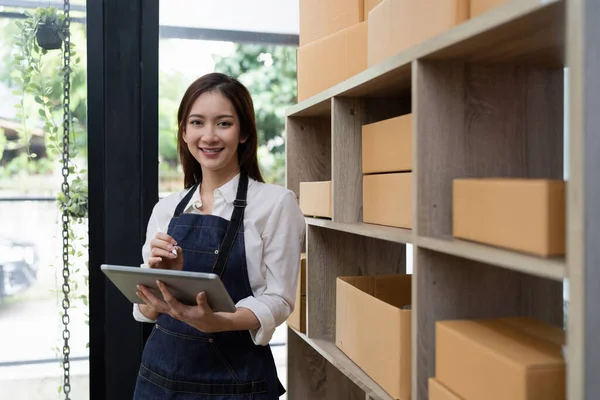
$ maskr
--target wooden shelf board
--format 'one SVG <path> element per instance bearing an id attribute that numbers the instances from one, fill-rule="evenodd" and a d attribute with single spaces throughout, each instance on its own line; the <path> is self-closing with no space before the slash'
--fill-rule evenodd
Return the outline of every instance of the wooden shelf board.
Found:
<path id="1" fill-rule="evenodd" d="M 429 41 L 429 53 L 422 58 L 429 59 L 463 59 L 469 62 L 496 63 L 515 63 L 521 65 L 533 65 L 560 68 L 565 65 L 564 20 L 565 20 L 564 1 L 560 0 L 513 0 L 495 8 L 442 35 Z"/>
<path id="2" fill-rule="evenodd" d="M 417 246 L 423 248 L 488 264 L 533 275 L 558 281 L 562 281 L 566 276 L 566 263 L 564 258 L 545 258 L 511 251 L 482 244 L 456 239 L 441 239 L 419 236 L 416 239 Z"/>
<path id="3" fill-rule="evenodd" d="M 502 6 L 467 21 L 441 34 L 408 49 L 312 97 L 289 108 L 286 112 L 287 117 L 327 115 L 331 113 L 330 99 L 335 96 L 356 97 L 375 97 L 398 96 L 404 91 L 409 91 L 411 86 L 411 62 L 420 59 L 462 59 L 475 62 L 483 62 L 529 64 L 556 67 L 564 66 L 564 0 L 514 0 Z"/>
<path id="4" fill-rule="evenodd" d="M 412 243 L 412 230 L 362 223 L 338 223 L 327 219 L 311 218 L 305 218 L 307 224 L 313 226 L 350 233 L 352 234 L 374 238 L 392 242 L 403 243 Z"/>
<path id="5" fill-rule="evenodd" d="M 365 391 L 366 395 L 376 400 L 393 400 L 393 398 L 349 358 L 333 343 L 329 341 L 320 339 L 312 339 L 290 327 L 290 329 L 329 362 L 358 386 Z"/>

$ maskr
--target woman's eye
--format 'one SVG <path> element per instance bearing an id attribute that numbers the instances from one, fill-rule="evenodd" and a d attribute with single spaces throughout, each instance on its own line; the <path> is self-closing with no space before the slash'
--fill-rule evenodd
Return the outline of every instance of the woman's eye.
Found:
<path id="1" fill-rule="evenodd" d="M 233 124 L 231 122 L 225 121 L 220 121 L 218 125 L 222 127 L 229 127 Z"/>
<path id="2" fill-rule="evenodd" d="M 202 122 L 198 120 L 194 120 L 190 121 L 191 126 L 192 125 L 196 125 L 197 126 L 202 125 Z"/>

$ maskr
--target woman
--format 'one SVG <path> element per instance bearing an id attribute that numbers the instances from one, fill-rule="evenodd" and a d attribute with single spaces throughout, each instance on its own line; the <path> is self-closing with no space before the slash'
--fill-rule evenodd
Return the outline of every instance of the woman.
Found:
<path id="1" fill-rule="evenodd" d="M 178 269 L 219 274 L 238 310 L 233 313 L 212 312 L 203 293 L 198 293 L 196 306 L 186 306 L 176 300 L 164 285 L 159 284 L 164 300 L 152 294 L 146 287 L 140 286 L 137 293 L 145 303 L 134 307 L 134 317 L 139 321 L 156 323 L 144 349 L 134 399 L 222 400 L 227 399 L 278 399 L 285 391 L 278 379 L 272 354 L 268 343 L 276 327 L 285 321 L 294 307 L 302 241 L 305 227 L 304 220 L 294 193 L 281 187 L 264 183 L 257 163 L 257 133 L 252 99 L 246 88 L 236 80 L 223 74 L 211 73 L 197 80 L 186 91 L 178 112 L 178 145 L 186 189 L 163 199 L 155 206 L 148 225 L 147 240 L 143 250 L 144 261 L 151 268 Z"/>

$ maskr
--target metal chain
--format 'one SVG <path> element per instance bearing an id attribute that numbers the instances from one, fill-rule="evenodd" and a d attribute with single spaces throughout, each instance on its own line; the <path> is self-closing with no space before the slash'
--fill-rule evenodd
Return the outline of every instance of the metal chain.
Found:
<path id="1" fill-rule="evenodd" d="M 68 313 L 70 306 L 70 302 L 69 298 L 70 290 L 69 277 L 70 279 L 69 260 L 69 222 L 68 205 L 70 205 L 70 195 L 68 178 L 69 176 L 70 127 L 71 123 L 70 102 L 70 59 L 71 55 L 70 50 L 70 0 L 64 0 L 64 34 L 63 67 L 64 80 L 63 85 L 63 138 L 62 161 L 62 170 L 63 182 L 61 188 L 65 198 L 65 206 L 62 212 L 62 232 L 63 246 L 62 250 L 63 266 L 63 282 L 62 289 L 64 296 L 62 303 L 63 312 L 62 321 L 64 327 L 63 334 L 64 343 L 63 346 L 63 389 L 65 396 L 65 400 L 69 400 L 71 388 L 70 381 L 70 349 L 69 345 L 70 333 L 69 328 L 70 318 Z"/>

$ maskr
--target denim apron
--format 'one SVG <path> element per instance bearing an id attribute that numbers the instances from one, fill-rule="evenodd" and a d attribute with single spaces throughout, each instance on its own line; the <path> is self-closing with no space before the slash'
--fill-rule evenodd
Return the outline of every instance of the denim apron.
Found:
<path id="1" fill-rule="evenodd" d="M 265 400 L 278 399 L 285 391 L 278 378 L 273 356 L 270 347 L 255 345 L 248 330 L 212 333 L 204 333 L 165 314 L 161 314 L 146 343 L 136 384 L 134 400 L 225 400 L 232 399 Z M 248 177 L 241 173 L 231 222 L 219 216 L 182 213 L 199 185 L 194 186 L 178 205 L 169 225 L 168 234 L 174 238 L 184 252 L 184 270 L 216 273 L 220 276 L 234 303 L 253 294 L 247 272 L 243 226 L 243 219 L 247 195 Z"/>

